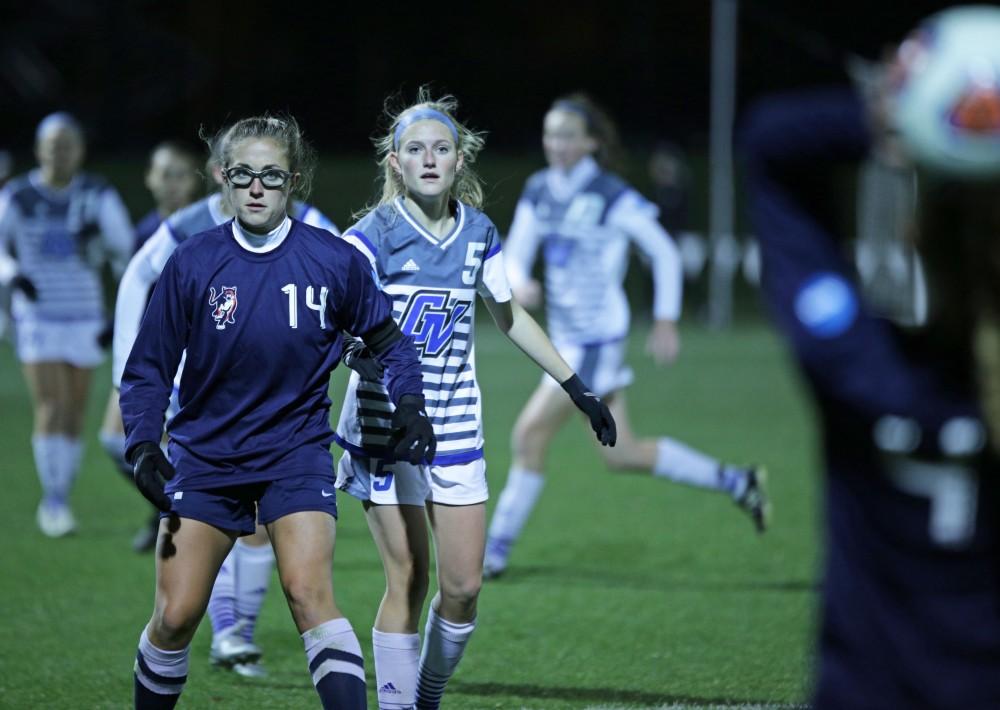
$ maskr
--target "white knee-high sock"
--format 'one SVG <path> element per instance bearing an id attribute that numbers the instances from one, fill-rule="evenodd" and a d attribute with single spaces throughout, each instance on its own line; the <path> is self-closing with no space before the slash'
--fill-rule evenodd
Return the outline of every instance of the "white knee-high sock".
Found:
<path id="1" fill-rule="evenodd" d="M 517 467 L 511 467 L 505 486 L 500 495 L 489 526 L 487 548 L 487 556 L 495 556 L 505 559 L 511 546 L 518 538 L 537 502 L 545 483 L 545 476 L 539 472 Z"/>
<path id="2" fill-rule="evenodd" d="M 61 504 L 65 502 L 65 495 L 58 486 L 56 470 L 57 466 L 58 444 L 56 435 L 45 434 L 32 436 L 32 445 L 37 473 L 45 502 L 55 504 Z"/>
<path id="3" fill-rule="evenodd" d="M 413 707 L 416 701 L 417 678 L 420 653 L 420 634 L 385 633 L 373 628 L 372 633 L 374 657 L 379 710 L 408 710 Z"/>
<path id="4" fill-rule="evenodd" d="M 238 620 L 247 620 L 241 633 L 247 641 L 252 641 L 258 616 L 270 583 L 275 560 L 270 542 L 260 546 L 247 545 L 241 540 L 237 541 L 234 547 L 235 559 L 235 612 Z"/>
<path id="5" fill-rule="evenodd" d="M 57 476 L 59 480 L 59 484 L 65 491 L 65 496 L 68 498 L 79 472 L 84 448 L 81 438 L 63 435 L 58 456 Z"/>
<path id="6" fill-rule="evenodd" d="M 348 620 L 344 618 L 329 620 L 303 633 L 302 637 L 312 679 L 325 710 L 350 710 L 367 708 L 363 659 L 359 642 Z"/>
<path id="7" fill-rule="evenodd" d="M 464 653 L 469 640 L 475 628 L 475 620 L 468 623 L 453 623 L 442 618 L 432 607 L 429 611 L 426 625 L 418 675 L 417 698 L 416 707 L 420 710 L 436 710 L 439 706 L 447 683 L 453 674 Z"/>
<path id="8" fill-rule="evenodd" d="M 183 689 L 188 672 L 190 646 L 177 651 L 169 651 L 158 648 L 150 643 L 145 627 L 140 638 L 134 669 L 134 707 L 138 710 L 157 710 L 173 708 Z"/>
<path id="9" fill-rule="evenodd" d="M 235 606 L 235 565 L 236 553 L 235 546 L 226 557 L 216 577 L 209 600 L 208 611 L 213 633 L 216 634 L 235 625 L 237 620 Z"/>
<path id="10" fill-rule="evenodd" d="M 725 464 L 674 439 L 664 437 L 657 440 L 658 454 L 653 471 L 654 475 L 689 485 L 723 491 L 735 498 L 740 498 L 746 487 L 746 469 Z"/>

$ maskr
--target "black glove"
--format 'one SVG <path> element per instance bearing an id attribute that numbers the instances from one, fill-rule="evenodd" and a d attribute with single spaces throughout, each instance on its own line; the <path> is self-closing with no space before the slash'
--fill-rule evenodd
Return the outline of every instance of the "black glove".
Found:
<path id="1" fill-rule="evenodd" d="M 114 326 L 113 318 L 106 321 L 104 326 L 97 336 L 97 343 L 102 350 L 106 350 L 111 347 L 113 342 Z"/>
<path id="2" fill-rule="evenodd" d="M 570 396 L 575 406 L 589 418 L 591 426 L 601 444 L 607 446 L 615 446 L 617 435 L 616 424 L 607 406 L 594 394 L 587 389 L 578 375 L 575 374 L 561 385 Z"/>
<path id="3" fill-rule="evenodd" d="M 34 283 L 28 278 L 22 274 L 16 274 L 11 280 L 9 284 L 11 290 L 18 289 L 31 301 L 37 301 L 38 297 L 38 292 Z"/>
<path id="4" fill-rule="evenodd" d="M 133 475 L 136 485 L 143 496 L 161 511 L 167 512 L 171 511 L 171 503 L 164 491 L 165 481 L 172 479 L 176 471 L 157 444 L 152 442 L 141 442 L 131 452 L 131 458 L 133 465 Z"/>
<path id="5" fill-rule="evenodd" d="M 373 354 L 369 348 L 361 341 L 352 341 L 345 348 L 342 358 L 343 364 L 359 373 L 361 379 L 376 382 L 381 381 L 384 373 L 384 366 Z"/>
<path id="6" fill-rule="evenodd" d="M 402 397 L 392 416 L 392 431 L 389 442 L 396 460 L 407 461 L 412 464 L 432 463 L 436 450 L 436 441 L 432 426 L 425 411 L 425 401 L 423 396 L 408 394 Z"/>

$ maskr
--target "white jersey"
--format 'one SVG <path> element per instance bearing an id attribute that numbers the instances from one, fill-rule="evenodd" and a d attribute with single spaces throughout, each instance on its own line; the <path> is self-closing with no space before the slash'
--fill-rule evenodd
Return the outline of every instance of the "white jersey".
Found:
<path id="1" fill-rule="evenodd" d="M 413 338 L 421 358 L 427 411 L 438 441 L 434 465 L 464 464 L 483 457 L 483 438 L 481 397 L 476 376 L 473 339 L 476 294 L 501 302 L 509 301 L 511 296 L 503 266 L 500 241 L 495 226 L 481 211 L 457 202 L 456 224 L 451 233 L 441 239 L 429 233 L 408 213 L 402 198 L 391 205 L 379 207 L 345 232 L 344 238 L 368 257 L 385 292 L 394 299 L 394 317 L 402 331 Z M 336 441 L 355 456 L 384 457 L 391 428 L 392 407 L 384 383 L 364 381 L 353 371 L 337 429 Z"/>
<path id="2" fill-rule="evenodd" d="M 188 238 L 232 219 L 223 208 L 221 193 L 215 193 L 177 211 L 166 218 L 130 261 L 119 285 L 115 311 L 112 380 L 115 386 L 119 386 L 127 359 L 138 333 L 151 289 L 175 249 Z M 314 206 L 294 201 L 289 211 L 292 216 L 311 226 L 317 226 L 339 236 L 338 228 Z"/>
<path id="3" fill-rule="evenodd" d="M 623 338 L 629 330 L 630 313 L 623 282 L 627 268 L 630 243 L 635 245 L 650 261 L 655 289 L 653 313 L 656 319 L 677 320 L 680 314 L 682 283 L 681 263 L 675 243 L 657 221 L 658 208 L 614 174 L 602 170 L 592 158 L 586 156 L 567 173 L 551 168 L 537 173 L 528 180 L 518 204 L 505 247 L 509 281 L 515 289 L 529 279 L 538 248 L 543 248 L 545 267 L 545 290 L 548 326 L 552 340 L 558 344 L 594 344 Z"/>
<path id="4" fill-rule="evenodd" d="M 105 316 L 100 267 L 105 260 L 110 260 L 117 276 L 121 273 L 134 247 L 135 235 L 129 216 L 116 190 L 98 177 L 87 174 L 77 174 L 66 188 L 56 190 L 41 183 L 39 170 L 11 180 L 0 193 L 0 283 L 6 283 L 17 274 L 22 274 L 34 284 L 38 293 L 37 301 L 31 301 L 18 291 L 13 296 L 12 305 L 15 318 L 60 321 L 100 320 Z"/>

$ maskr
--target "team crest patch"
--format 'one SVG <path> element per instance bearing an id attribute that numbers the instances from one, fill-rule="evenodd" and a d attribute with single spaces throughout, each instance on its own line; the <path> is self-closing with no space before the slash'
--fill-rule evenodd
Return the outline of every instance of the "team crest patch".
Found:
<path id="1" fill-rule="evenodd" d="M 215 321 L 217 330 L 224 330 L 227 324 L 235 324 L 235 313 L 237 309 L 237 286 L 229 287 L 223 285 L 217 295 L 214 287 L 210 287 L 210 297 L 209 302 L 214 308 L 211 315 Z"/>

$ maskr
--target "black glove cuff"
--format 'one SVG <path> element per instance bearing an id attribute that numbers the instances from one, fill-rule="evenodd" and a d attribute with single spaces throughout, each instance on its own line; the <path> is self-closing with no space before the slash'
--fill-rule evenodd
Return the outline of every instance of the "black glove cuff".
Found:
<path id="1" fill-rule="evenodd" d="M 576 373 L 574 375 L 561 384 L 561 386 L 574 401 L 582 397 L 586 396 L 589 390 Z"/>
<path id="2" fill-rule="evenodd" d="M 141 455 L 151 453 L 153 450 L 160 451 L 158 443 L 146 441 L 135 445 L 126 452 L 126 458 L 132 466 L 133 466 Z"/>
<path id="3" fill-rule="evenodd" d="M 413 407 L 418 409 L 422 412 L 425 411 L 426 404 L 424 395 L 408 394 L 404 394 L 400 398 L 396 408 L 405 407 Z"/>

